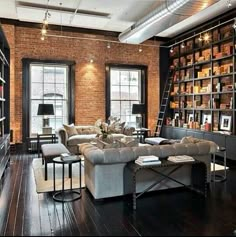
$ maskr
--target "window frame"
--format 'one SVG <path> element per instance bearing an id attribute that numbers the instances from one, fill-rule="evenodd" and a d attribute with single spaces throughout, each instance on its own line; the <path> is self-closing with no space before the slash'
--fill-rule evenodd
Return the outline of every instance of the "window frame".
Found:
<path id="1" fill-rule="evenodd" d="M 70 123 L 74 123 L 75 119 L 75 111 L 74 107 L 75 107 L 74 97 L 75 91 L 74 93 L 75 77 L 75 62 L 73 61 L 59 60 L 41 60 L 37 59 L 23 58 L 22 61 L 23 73 L 22 77 L 23 81 L 22 86 L 22 141 L 25 142 L 30 135 L 30 85 L 30 65 L 33 64 L 47 64 L 50 66 L 61 65 L 65 66 L 64 65 L 68 66 L 68 122 Z"/>
<path id="2" fill-rule="evenodd" d="M 147 66 L 141 65 L 118 64 L 110 63 L 108 64 L 107 63 L 105 68 L 106 72 L 106 120 L 108 119 L 110 115 L 111 97 L 111 93 L 110 88 L 111 84 L 110 77 L 111 73 L 111 69 L 130 70 L 128 69 L 134 70 L 132 69 L 140 70 L 141 72 L 141 100 L 140 102 L 145 104 L 146 108 L 146 112 L 148 107 L 147 92 L 147 86 L 148 88 L 147 81 L 148 83 L 147 76 Z M 147 127 L 147 111 L 145 115 L 142 115 L 142 125 L 143 127 Z"/>

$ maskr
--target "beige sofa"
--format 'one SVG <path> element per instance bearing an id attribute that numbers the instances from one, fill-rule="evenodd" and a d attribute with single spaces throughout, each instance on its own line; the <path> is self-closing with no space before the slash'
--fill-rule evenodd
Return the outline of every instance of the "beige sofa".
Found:
<path id="1" fill-rule="evenodd" d="M 130 182 L 132 181 L 132 175 L 126 167 L 128 162 L 132 162 L 140 156 L 149 155 L 154 155 L 160 157 L 160 159 L 175 155 L 188 155 L 205 163 L 207 168 L 207 181 L 210 182 L 210 170 L 211 154 L 215 153 L 217 149 L 217 145 L 213 142 L 204 140 L 197 143 L 192 143 L 184 144 L 178 143 L 171 145 L 157 145 L 151 146 L 131 147 L 119 148 L 101 149 L 91 144 L 81 144 L 80 148 L 85 160 L 85 182 L 86 186 L 95 199 L 105 198 L 124 195 L 131 192 L 132 187 Z M 138 172 L 136 189 L 139 193 L 152 184 L 154 177 L 156 181 L 156 175 L 146 169 L 139 173 Z M 189 165 L 185 165 L 173 174 L 173 177 L 189 186 L 191 179 L 191 169 Z M 152 190 L 171 188 L 180 186 L 178 184 L 172 181 L 165 180 L 153 188 Z M 158 168 L 165 172 L 169 172 L 171 168 Z M 159 179 L 161 179 L 160 175 Z"/>
<path id="2" fill-rule="evenodd" d="M 89 125 L 85 126 L 79 125 L 78 126 L 74 126 L 77 131 L 75 132 L 77 133 L 68 134 L 68 131 L 63 127 L 59 128 L 57 132 L 57 134 L 59 138 L 59 142 L 65 145 L 70 152 L 76 154 L 80 153 L 79 152 L 79 148 L 78 144 L 87 143 L 93 141 L 96 137 L 99 131 L 97 127 L 95 126 Z M 116 139 L 120 139 L 126 136 L 131 136 L 135 130 L 133 127 L 124 127 L 124 129 L 122 129 L 122 133 L 112 133 L 113 138 Z"/>

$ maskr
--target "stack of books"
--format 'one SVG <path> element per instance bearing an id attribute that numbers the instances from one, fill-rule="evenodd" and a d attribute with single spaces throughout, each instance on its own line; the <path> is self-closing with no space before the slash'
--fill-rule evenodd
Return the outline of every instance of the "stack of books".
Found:
<path id="1" fill-rule="evenodd" d="M 138 159 L 135 160 L 135 163 L 142 166 L 147 165 L 157 165 L 161 164 L 161 160 L 160 162 L 159 157 L 151 155 L 147 156 L 139 156 Z"/>
<path id="2" fill-rule="evenodd" d="M 190 156 L 184 155 L 181 155 L 177 156 L 169 156 L 168 159 L 169 161 L 176 162 L 176 163 L 179 162 L 185 162 L 194 161 L 194 158 Z"/>
<path id="3" fill-rule="evenodd" d="M 69 153 L 62 153 L 60 156 L 62 161 L 66 161 L 64 162 L 69 161 L 73 161 L 78 159 L 76 155 Z"/>

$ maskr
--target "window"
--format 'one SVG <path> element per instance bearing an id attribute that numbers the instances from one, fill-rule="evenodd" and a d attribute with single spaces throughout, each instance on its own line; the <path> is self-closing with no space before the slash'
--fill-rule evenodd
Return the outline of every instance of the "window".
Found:
<path id="1" fill-rule="evenodd" d="M 49 126 L 53 128 L 53 131 L 62 126 L 63 123 L 69 124 L 70 123 L 74 123 L 74 89 L 75 67 L 75 61 L 53 60 L 41 60 L 24 58 L 22 59 L 23 71 L 23 85 L 22 91 L 23 97 L 22 132 L 22 141 L 26 142 L 28 137 L 34 137 L 37 133 L 42 131 L 43 121 L 43 116 L 37 115 L 38 109 L 38 105 L 42 103 L 47 104 L 53 104 L 54 108 L 54 115 L 48 116 L 49 120 Z"/>
<path id="2" fill-rule="evenodd" d="M 120 118 L 121 122 L 126 122 L 127 125 L 131 126 L 136 127 L 136 115 L 132 113 L 132 105 L 134 104 L 145 103 L 145 77 L 143 71 L 145 70 L 142 68 L 130 66 L 109 66 L 109 69 L 107 73 L 107 77 L 108 81 L 107 86 L 107 117 L 112 116 Z M 145 121 L 143 118 L 144 122 L 143 126 L 145 126 Z"/>
<path id="3" fill-rule="evenodd" d="M 40 131 L 42 131 L 42 116 L 37 115 L 38 105 L 43 103 L 44 104 L 53 104 L 54 108 L 54 115 L 49 116 L 50 127 L 52 127 L 53 131 L 62 126 L 63 123 L 68 123 L 68 65 L 58 65 L 36 64 L 34 63 L 30 65 L 30 135 L 36 134 Z"/>

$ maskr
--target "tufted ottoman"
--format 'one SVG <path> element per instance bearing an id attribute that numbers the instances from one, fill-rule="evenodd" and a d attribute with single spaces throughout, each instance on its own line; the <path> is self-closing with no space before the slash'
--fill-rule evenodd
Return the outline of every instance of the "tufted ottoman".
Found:
<path id="1" fill-rule="evenodd" d="M 42 154 L 42 161 L 43 165 L 45 162 L 45 180 L 47 180 L 47 163 L 51 163 L 53 159 L 54 158 L 59 156 L 63 153 L 70 153 L 68 149 L 61 143 L 52 144 L 44 144 L 41 146 Z"/>

